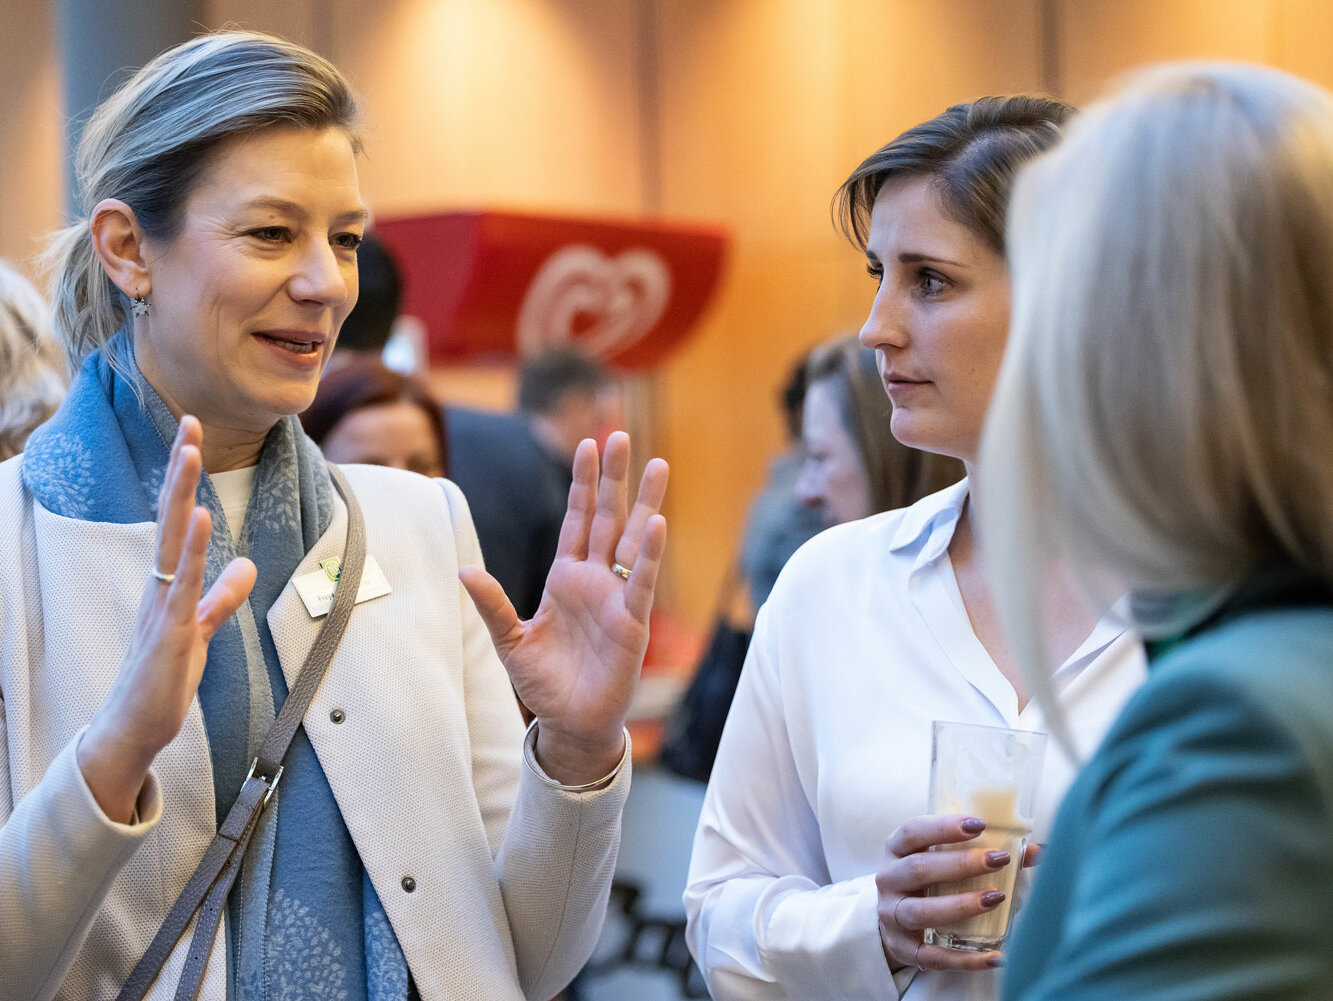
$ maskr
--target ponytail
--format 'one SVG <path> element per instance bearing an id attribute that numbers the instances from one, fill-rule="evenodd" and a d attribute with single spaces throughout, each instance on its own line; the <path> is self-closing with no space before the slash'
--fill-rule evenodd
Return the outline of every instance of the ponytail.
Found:
<path id="1" fill-rule="evenodd" d="M 76 372 L 86 356 L 109 341 L 116 332 L 126 325 L 128 317 L 126 298 L 106 273 L 93 245 L 90 223 L 86 219 L 61 229 L 53 238 L 43 259 L 54 279 L 52 290 L 53 329 L 56 337 L 65 349 L 72 369 Z"/>

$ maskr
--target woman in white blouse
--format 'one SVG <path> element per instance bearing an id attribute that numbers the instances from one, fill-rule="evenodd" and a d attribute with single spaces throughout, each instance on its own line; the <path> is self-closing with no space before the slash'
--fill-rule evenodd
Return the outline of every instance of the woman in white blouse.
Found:
<path id="1" fill-rule="evenodd" d="M 1002 226 L 1010 184 L 1020 165 L 1053 144 L 1072 109 L 1051 99 L 1021 96 L 961 104 L 908 131 L 865 160 L 839 189 L 838 208 L 848 236 L 863 250 L 879 288 L 860 340 L 876 351 L 899 442 L 963 460 L 968 478 L 909 507 L 832 528 L 801 549 L 788 564 L 757 620 L 754 638 L 718 755 L 696 838 L 686 899 L 689 944 L 717 1001 L 773 999 L 978 999 L 997 998 L 1001 954 L 957 952 L 922 943 L 922 929 L 982 913 L 1004 900 L 999 890 L 926 898 L 931 885 L 1023 863 L 999 852 L 928 852 L 933 844 L 967 842 L 983 831 L 985 818 L 926 815 L 931 721 L 940 719 L 1044 730 L 1045 722 L 1001 634 L 974 537 L 975 465 L 982 426 L 1007 339 L 1010 295 Z M 1141 646 L 1114 616 L 1091 613 L 1061 579 L 1047 582 L 1047 646 L 1061 658 L 1052 675 L 1079 751 L 1091 750 L 1144 673 Z M 1074 764 L 1051 742 L 1034 836 L 1040 841 L 1073 774 Z"/>

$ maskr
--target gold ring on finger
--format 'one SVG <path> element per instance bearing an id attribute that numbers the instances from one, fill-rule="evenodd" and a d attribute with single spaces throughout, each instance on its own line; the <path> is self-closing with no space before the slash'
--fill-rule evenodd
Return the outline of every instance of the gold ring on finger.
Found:
<path id="1" fill-rule="evenodd" d="M 918 943 L 914 952 L 914 965 L 920 970 L 926 969 L 920 964 L 919 953 L 924 942 Z"/>
<path id="2" fill-rule="evenodd" d="M 612 572 L 625 581 L 629 581 L 631 574 L 631 570 L 618 562 L 613 562 L 611 568 Z"/>

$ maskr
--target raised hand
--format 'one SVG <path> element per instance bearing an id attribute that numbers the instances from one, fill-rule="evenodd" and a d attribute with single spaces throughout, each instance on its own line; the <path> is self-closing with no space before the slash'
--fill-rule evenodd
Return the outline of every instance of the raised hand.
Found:
<path id="1" fill-rule="evenodd" d="M 152 576 L 150 567 L 131 642 L 111 692 L 90 724 L 78 748 L 77 762 L 98 804 L 111 819 L 128 823 L 153 759 L 179 732 L 202 677 L 209 642 L 223 622 L 236 612 L 254 585 L 255 567 L 248 559 L 237 559 L 227 566 L 201 598 L 211 521 L 208 511 L 194 503 L 201 470 L 202 427 L 196 418 L 184 416 L 175 440 L 159 499 L 156 565 L 162 577 Z"/>
<path id="2" fill-rule="evenodd" d="M 629 437 L 621 431 L 609 437 L 599 476 L 597 448 L 591 440 L 581 441 L 574 459 L 573 482 L 557 549 L 539 608 L 531 620 L 521 622 L 497 581 L 478 567 L 464 567 L 459 575 L 483 618 L 518 695 L 539 720 L 537 754 L 542 767 L 555 779 L 574 785 L 594 781 L 611 771 L 623 751 L 622 729 L 647 646 L 649 617 L 666 536 L 666 521 L 659 513 L 669 473 L 665 461 L 655 458 L 646 466 L 633 510 L 627 514 Z M 615 564 L 631 571 L 625 580 L 612 569 Z"/>

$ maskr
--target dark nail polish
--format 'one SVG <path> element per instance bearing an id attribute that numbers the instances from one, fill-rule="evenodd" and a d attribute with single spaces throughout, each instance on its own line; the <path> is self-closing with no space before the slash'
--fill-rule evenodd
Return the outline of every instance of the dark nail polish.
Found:
<path id="1" fill-rule="evenodd" d="M 1004 963 L 1003 957 L 999 956 L 995 956 L 987 959 L 986 961 L 986 965 L 991 968 L 998 968 L 1003 967 Z"/>
<path id="2" fill-rule="evenodd" d="M 981 904 L 986 907 L 994 907 L 1003 901 L 1006 896 L 1004 892 L 996 890 L 992 890 L 981 895 L 980 900 Z"/>
<path id="3" fill-rule="evenodd" d="M 980 833 L 985 830 L 986 826 L 984 821 L 978 818 L 969 818 L 962 821 L 960 826 L 965 833 L 972 834 Z"/>
<path id="4" fill-rule="evenodd" d="M 999 851 L 986 852 L 985 859 L 986 865 L 991 868 L 996 869 L 1002 868 L 1010 862 L 1010 856 L 1007 852 Z"/>

